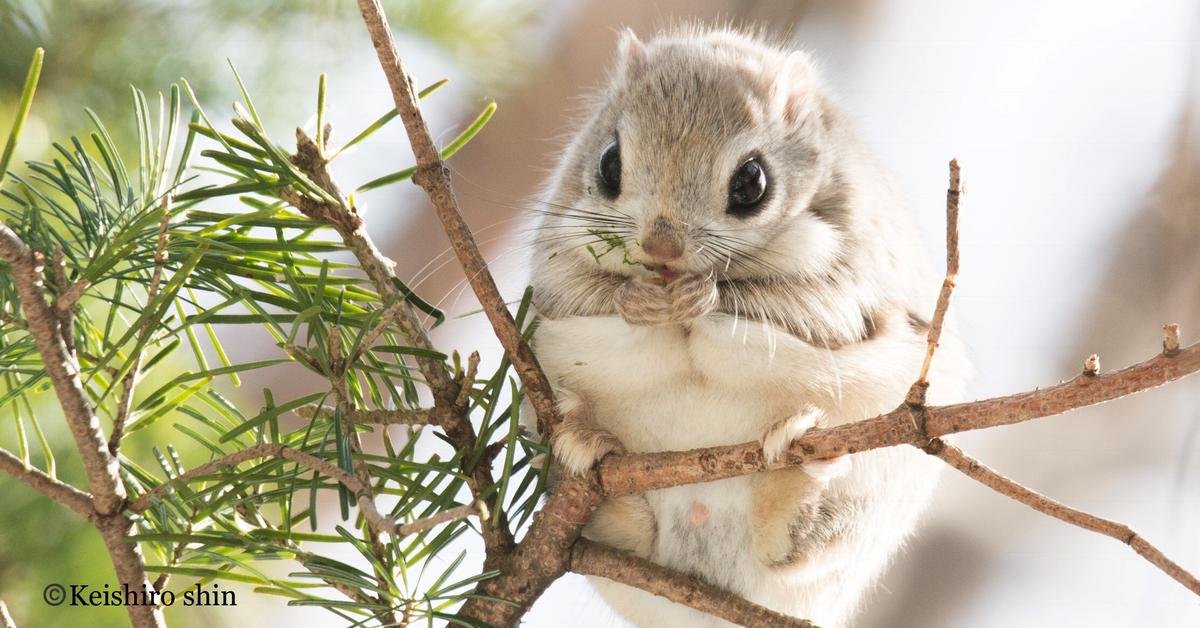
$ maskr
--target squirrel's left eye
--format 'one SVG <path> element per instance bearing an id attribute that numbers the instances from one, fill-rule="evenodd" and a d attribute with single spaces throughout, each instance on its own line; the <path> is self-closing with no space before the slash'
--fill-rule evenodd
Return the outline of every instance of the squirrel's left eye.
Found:
<path id="1" fill-rule="evenodd" d="M 615 199 L 621 192 L 621 159 L 619 141 L 615 139 L 603 149 L 598 163 L 597 172 L 602 192 L 610 199 Z"/>
<path id="2" fill-rule="evenodd" d="M 757 157 L 752 157 L 741 164 L 731 177 L 729 185 L 727 213 L 739 216 L 747 216 L 756 212 L 760 209 L 767 192 L 768 186 L 767 174 L 763 165 Z"/>

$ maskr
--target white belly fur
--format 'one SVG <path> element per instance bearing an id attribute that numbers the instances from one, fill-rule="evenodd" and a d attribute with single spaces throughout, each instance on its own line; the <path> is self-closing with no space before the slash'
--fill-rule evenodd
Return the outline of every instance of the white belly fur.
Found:
<path id="1" fill-rule="evenodd" d="M 906 327 L 833 351 L 813 346 L 760 325 L 716 315 L 679 327 L 632 327 L 617 317 L 578 317 L 541 321 L 535 341 L 539 359 L 554 384 L 580 395 L 590 405 L 594 422 L 615 434 L 631 453 L 680 450 L 756 441 L 773 422 L 793 415 L 805 403 L 822 408 L 829 426 L 865 418 L 896 407 L 919 371 L 925 340 Z M 649 492 L 647 496 L 658 525 L 652 561 L 696 575 L 762 604 L 830 626 L 839 625 L 854 608 L 861 590 L 876 576 L 928 500 L 939 465 L 914 449 L 893 448 L 854 455 L 850 474 L 834 481 L 828 490 L 873 498 L 860 526 L 821 562 L 780 569 L 763 564 L 751 554 L 751 476 Z M 616 609 L 637 625 L 725 625 L 705 616 L 640 592 L 595 579 L 599 589 Z M 931 403 L 960 399 L 966 369 L 958 343 L 948 337 L 935 361 Z M 699 526 L 691 518 L 696 504 L 707 510 L 707 520 Z"/>

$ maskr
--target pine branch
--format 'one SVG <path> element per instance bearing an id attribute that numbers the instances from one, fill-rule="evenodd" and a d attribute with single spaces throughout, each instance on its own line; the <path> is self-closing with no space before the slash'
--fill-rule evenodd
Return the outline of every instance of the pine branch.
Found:
<path id="1" fill-rule="evenodd" d="M 483 502 L 477 502 L 473 504 L 459 506 L 409 523 L 397 525 L 392 533 L 402 537 L 429 529 L 446 522 L 463 519 L 473 516 L 477 516 L 481 519 L 486 519 L 490 516 L 486 506 Z"/>
<path id="2" fill-rule="evenodd" d="M 391 319 L 410 343 L 427 354 L 436 353 L 405 294 L 396 286 L 393 262 L 378 250 L 363 227 L 363 222 L 356 209 L 345 202 L 337 186 L 328 173 L 326 160 L 317 146 L 301 129 L 297 129 L 297 152 L 292 162 L 337 202 L 317 201 L 288 190 L 281 191 L 281 197 L 311 218 L 325 222 L 335 228 L 385 302 L 390 300 L 398 306 L 385 313 L 384 319 Z M 462 388 L 470 382 L 457 381 L 451 376 L 444 362 L 426 356 L 417 356 L 418 364 L 432 392 L 437 410 L 444 416 L 439 423 L 459 451 L 475 451 L 478 439 L 469 418 L 469 406 L 463 401 Z M 507 554 L 515 544 L 501 505 L 496 499 L 490 465 L 485 461 L 472 466 L 468 456 L 462 456 L 462 468 L 475 499 L 484 499 L 490 512 L 500 514 L 480 521 L 485 545 L 495 557 Z"/>
<path id="3" fill-rule="evenodd" d="M 477 587 L 475 593 L 460 609 L 459 615 L 480 621 L 489 626 L 516 626 L 532 604 L 553 582 L 566 573 L 570 565 L 570 549 L 579 539 L 583 527 L 592 517 L 604 497 L 593 473 L 585 476 L 567 476 L 555 489 L 540 511 L 535 514 L 533 522 L 523 538 L 509 554 L 496 558 L 490 553 L 484 564 L 501 570 L 501 575 L 481 582 Z"/>
<path id="4" fill-rule="evenodd" d="M 81 454 L 94 498 L 97 512 L 102 515 L 109 515 L 119 511 L 124 499 L 124 490 L 117 479 L 117 462 L 109 454 L 99 426 L 79 379 L 79 365 L 65 344 L 59 330 L 59 319 L 45 299 L 42 275 L 46 263 L 42 254 L 31 249 L 7 226 L 0 224 L 0 258 L 8 263 L 19 294 L 26 321 L 66 415 L 67 422 Z"/>
<path id="5" fill-rule="evenodd" d="M 379 602 L 366 596 L 359 590 L 345 583 L 335 579 L 329 578 L 321 578 L 325 583 L 349 599 L 364 606 L 370 606 L 377 605 Z M 308 567 L 315 561 L 320 559 L 315 554 L 293 550 L 296 551 L 296 559 L 299 563 Z M 404 622 L 398 625 L 405 626 Z"/>
<path id="6" fill-rule="evenodd" d="M 395 325 L 413 346 L 428 353 L 435 353 L 427 334 L 407 300 L 395 283 L 394 262 L 380 252 L 364 228 L 356 208 L 347 204 L 327 170 L 327 162 L 311 139 L 301 130 L 297 128 L 297 154 L 292 158 L 297 167 L 325 190 L 337 202 L 317 201 L 290 190 L 281 190 L 280 196 L 310 218 L 333 226 L 355 257 L 360 266 L 384 301 L 398 304 L 399 308 L 393 314 Z M 454 389 L 452 381 L 444 363 L 431 357 L 417 356 L 417 364 L 437 398 L 451 396 Z"/>
<path id="7" fill-rule="evenodd" d="M 340 327 L 335 325 L 330 329 L 328 341 L 331 364 L 330 381 L 336 400 L 336 406 L 340 414 L 346 414 L 354 405 L 349 393 L 346 381 L 347 364 L 343 355 Z M 351 465 L 362 489 L 357 499 L 371 503 L 371 509 L 374 509 L 370 472 L 365 462 L 352 456 L 362 453 L 362 447 L 355 424 L 349 421 L 343 421 L 339 423 L 342 433 L 340 437 L 345 439 L 352 455 Z M 384 571 L 390 563 L 388 551 L 381 539 L 383 532 L 379 522 L 367 517 L 367 543 L 377 560 L 372 565 L 378 586 L 385 591 L 390 577 Z M 399 623 L 393 609 L 389 609 L 378 614 L 380 621 L 386 625 Z M 381 593 L 377 602 L 384 606 L 388 606 L 386 598 Z"/>
<path id="8" fill-rule="evenodd" d="M 143 360 L 143 352 L 139 352 L 133 357 L 134 363 L 121 381 L 121 395 L 118 401 L 117 412 L 113 420 L 113 430 L 108 443 L 108 450 L 113 457 L 117 456 L 127 420 L 132 406 L 133 396 L 136 382 L 139 376 Z M 168 254 L 166 249 L 169 237 L 169 228 L 171 213 L 171 196 L 167 195 L 163 203 L 162 214 L 159 224 L 157 241 L 154 258 L 154 268 L 147 294 L 146 303 L 148 307 L 157 296 Z M 140 333 L 139 342 L 145 342 L 154 330 L 156 321 L 147 319 Z"/>
<path id="9" fill-rule="evenodd" d="M 405 312 L 405 308 L 410 307 L 407 302 L 402 300 L 393 304 L 385 309 L 376 325 L 367 333 L 355 351 L 348 357 L 347 362 L 351 364 L 356 363 L 364 351 L 370 348 L 375 342 L 391 325 L 395 324 L 397 319 L 403 316 Z"/>
<path id="10" fill-rule="evenodd" d="M 792 617 L 755 604 L 694 577 L 686 576 L 631 554 L 580 538 L 571 548 L 570 571 L 584 575 L 598 576 L 639 589 L 739 625 L 767 628 L 817 628 L 812 622 Z"/>
<path id="11" fill-rule="evenodd" d="M 359 7 L 392 92 L 394 102 L 406 129 L 417 163 L 413 181 L 425 190 L 433 205 L 468 280 L 505 351 L 512 363 L 536 412 L 541 433 L 550 434 L 560 421 L 550 385 L 535 356 L 520 332 L 502 297 L 470 230 L 461 216 L 451 183 L 449 171 L 442 160 L 421 112 L 417 92 L 411 77 L 404 68 L 395 45 L 387 19 L 378 0 L 359 0 Z"/>
<path id="12" fill-rule="evenodd" d="M 477 505 L 457 507 L 418 521 L 401 524 L 383 515 L 371 500 L 369 487 L 354 476 L 337 466 L 312 455 L 279 443 L 264 443 L 249 447 L 203 464 L 178 475 L 144 493 L 128 504 L 128 511 L 135 513 L 145 512 L 158 500 L 163 499 L 174 487 L 200 478 L 212 476 L 222 470 L 253 459 L 273 457 L 297 463 L 331 478 L 344 486 L 354 494 L 358 505 L 369 525 L 381 532 L 401 537 L 426 529 L 438 524 L 487 512 Z"/>
<path id="13" fill-rule="evenodd" d="M 85 518 L 90 519 L 96 514 L 93 505 L 92 496 L 52 477 L 32 466 L 25 464 L 21 459 L 4 449 L 0 449 L 0 468 L 14 477 L 51 499 L 65 506 Z"/>
<path id="14" fill-rule="evenodd" d="M 42 275 L 45 265 L 44 255 L 29 248 L 8 226 L 0 224 L 0 257 L 9 265 L 29 329 L 60 403 L 81 458 L 88 479 L 95 515 L 92 521 L 102 535 L 120 583 L 136 590 L 151 586 L 146 574 L 140 548 L 125 539 L 133 523 L 122 513 L 126 500 L 126 494 L 119 475 L 119 464 L 109 451 L 97 418 L 89 402 L 79 377 L 80 367 L 62 332 L 61 318 L 46 301 Z M 164 625 L 161 608 L 145 605 L 131 605 L 126 608 L 135 628 L 157 628 Z"/>
<path id="15" fill-rule="evenodd" d="M 444 418 L 442 412 L 436 409 L 428 409 L 408 410 L 404 409 L 382 410 L 367 410 L 352 408 L 344 417 L 346 421 L 358 424 L 398 425 L 440 425 Z"/>

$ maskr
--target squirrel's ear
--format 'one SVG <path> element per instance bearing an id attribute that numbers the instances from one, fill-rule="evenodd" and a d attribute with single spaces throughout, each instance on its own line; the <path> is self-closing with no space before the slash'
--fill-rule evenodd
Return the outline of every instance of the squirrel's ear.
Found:
<path id="1" fill-rule="evenodd" d="M 770 89 L 770 106 L 772 114 L 794 125 L 801 125 L 810 119 L 819 118 L 820 110 L 817 95 L 817 77 L 809 56 L 800 50 L 789 53 L 772 82 Z"/>
<path id="2" fill-rule="evenodd" d="M 634 78 L 641 74 L 646 64 L 647 56 L 645 46 L 638 38 L 632 29 L 626 27 L 620 32 L 618 44 L 618 78 L 622 81 Z"/>

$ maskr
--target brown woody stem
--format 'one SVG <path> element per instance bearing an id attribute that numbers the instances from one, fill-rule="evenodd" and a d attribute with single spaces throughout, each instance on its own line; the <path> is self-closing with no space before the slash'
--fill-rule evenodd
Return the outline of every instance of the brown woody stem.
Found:
<path id="1" fill-rule="evenodd" d="M 27 465 L 19 458 L 6 450 L 0 449 L 0 469 L 8 473 L 49 498 L 64 505 L 85 518 L 91 518 L 95 513 L 92 503 L 92 496 L 52 477 L 34 467 Z"/>
<path id="2" fill-rule="evenodd" d="M 962 473 L 1001 494 L 1007 496 L 1040 512 L 1075 526 L 1111 537 L 1132 547 L 1137 553 L 1195 594 L 1200 596 L 1200 579 L 1167 557 L 1158 549 L 1126 525 L 1069 507 L 1023 486 L 1007 478 L 967 455 L 959 449 L 939 439 L 935 439 L 925 448 L 926 452 L 939 458 Z"/>
<path id="3" fill-rule="evenodd" d="M 92 498 L 93 516 L 89 518 L 101 533 L 120 583 L 134 590 L 152 586 L 147 577 L 140 548 L 125 538 L 133 523 L 122 512 L 126 502 L 126 494 L 119 475 L 119 462 L 109 451 L 97 417 L 82 385 L 78 361 L 63 332 L 62 322 L 74 314 L 69 312 L 56 312 L 47 301 L 43 280 L 45 255 L 31 249 L 7 226 L 0 224 L 0 259 L 7 263 L 16 286 L 28 327 L 54 389 L 83 464 Z M 147 605 L 128 605 L 127 611 L 134 628 L 159 628 L 164 625 L 161 609 Z"/>
<path id="4" fill-rule="evenodd" d="M 529 345 L 525 341 L 500 293 L 470 230 L 461 215 L 452 187 L 449 173 L 434 142 L 421 112 L 416 89 L 397 52 L 386 17 L 378 0 L 359 0 L 359 7 L 392 92 L 394 102 L 406 129 L 417 163 L 413 181 L 425 190 L 433 205 L 468 280 L 504 349 L 511 361 L 537 414 L 542 434 L 550 433 L 559 420 L 550 385 Z"/>
<path id="5" fill-rule="evenodd" d="M 1093 376 L 1081 376 L 1047 388 L 979 401 L 943 406 L 912 408 L 906 402 L 893 411 L 873 418 L 829 428 L 811 430 L 795 441 L 780 460 L 788 465 L 903 444 L 923 447 L 930 439 L 961 432 L 1012 424 L 1063 413 L 1147 390 L 1177 380 L 1200 370 L 1200 347 L 1199 343 L 1177 351 L 1174 355 L 1160 355 L 1121 370 Z M 612 496 L 634 493 L 755 473 L 765 469 L 760 443 L 747 443 L 686 451 L 608 456 L 599 464 L 600 482 L 606 494 Z"/>
<path id="6" fill-rule="evenodd" d="M 788 616 L 753 603 L 694 577 L 686 576 L 631 554 L 580 538 L 574 545 L 571 552 L 570 571 L 585 575 L 598 576 L 639 589 L 739 625 L 769 628 L 817 628 L 812 622 Z"/>

